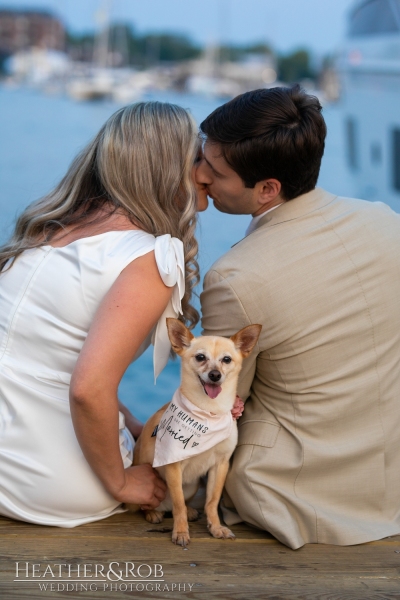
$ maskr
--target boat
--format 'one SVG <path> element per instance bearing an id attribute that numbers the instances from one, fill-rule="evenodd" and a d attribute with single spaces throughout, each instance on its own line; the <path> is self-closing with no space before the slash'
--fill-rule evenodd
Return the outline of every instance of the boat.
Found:
<path id="1" fill-rule="evenodd" d="M 100 28 L 95 40 L 92 64 L 87 65 L 80 73 L 72 75 L 66 87 L 67 94 L 76 101 L 88 101 L 108 99 L 120 102 L 131 102 L 140 98 L 142 90 L 135 85 L 135 71 L 128 67 L 115 67 L 112 63 L 112 54 L 110 46 L 110 16 L 112 0 L 104 0 L 103 7 L 97 12 L 97 18 Z M 126 39 L 123 45 L 126 56 L 121 55 L 121 62 L 125 64 L 128 60 Z"/>
<path id="2" fill-rule="evenodd" d="M 112 72 L 108 69 L 92 69 L 88 75 L 75 78 L 72 78 L 66 87 L 67 92 L 72 99 L 80 101 L 86 101 L 103 99 L 111 96 L 114 80 Z"/>
<path id="3" fill-rule="evenodd" d="M 348 20 L 348 33 L 339 55 L 338 63 L 341 85 L 341 99 L 345 131 L 347 162 L 353 186 L 353 195 L 362 198 L 373 201 L 382 201 L 390 205 L 395 211 L 400 212 L 400 0 L 359 0 L 352 6 Z"/>

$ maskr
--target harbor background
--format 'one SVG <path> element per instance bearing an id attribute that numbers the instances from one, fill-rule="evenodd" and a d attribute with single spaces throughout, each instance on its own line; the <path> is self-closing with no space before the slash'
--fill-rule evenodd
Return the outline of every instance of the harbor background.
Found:
<path id="1" fill-rule="evenodd" d="M 73 158 L 115 110 L 132 101 L 149 99 L 176 103 L 190 110 L 199 124 L 215 108 L 238 93 L 257 88 L 300 83 L 304 89 L 320 98 L 328 130 L 325 153 L 318 185 L 336 194 L 386 201 L 396 209 L 400 208 L 400 0 L 365 0 L 363 9 L 355 10 L 353 0 L 338 0 L 334 3 L 291 0 L 247 0 L 206 0 L 200 5 L 181 0 L 152 0 L 146 4 L 121 0 L 88 0 L 84 2 L 47 0 L 0 0 L 0 243 L 10 235 L 16 217 L 26 205 L 46 194 L 63 176 Z M 152 348 L 128 368 L 120 387 L 120 398 L 140 419 L 146 419 L 155 409 L 169 400 L 179 383 L 179 361 L 170 361 L 154 386 L 152 370 Z M 212 205 L 198 218 L 199 260 L 202 276 L 217 258 L 244 236 L 250 217 L 221 214 Z M 383 10 L 392 11 L 387 19 Z"/>

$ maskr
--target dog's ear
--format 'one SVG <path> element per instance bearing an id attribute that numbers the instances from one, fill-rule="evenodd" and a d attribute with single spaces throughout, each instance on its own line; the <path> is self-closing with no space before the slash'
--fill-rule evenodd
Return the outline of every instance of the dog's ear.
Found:
<path id="1" fill-rule="evenodd" d="M 186 348 L 190 346 L 191 341 L 194 337 L 187 327 L 180 321 L 174 318 L 168 318 L 166 319 L 169 338 L 173 349 L 176 354 L 181 355 Z"/>
<path id="2" fill-rule="evenodd" d="M 243 357 L 246 358 L 252 351 L 259 337 L 263 325 L 256 324 L 252 324 L 242 329 L 230 338 L 234 343 L 236 348 L 240 351 Z"/>

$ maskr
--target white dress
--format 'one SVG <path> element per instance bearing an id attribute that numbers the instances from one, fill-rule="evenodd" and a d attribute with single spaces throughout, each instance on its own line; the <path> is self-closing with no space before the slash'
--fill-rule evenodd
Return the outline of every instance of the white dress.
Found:
<path id="1" fill-rule="evenodd" d="M 167 362 L 170 348 L 165 321 L 165 316 L 177 316 L 184 291 L 184 262 L 182 242 L 168 235 L 156 237 L 139 230 L 109 232 L 81 239 L 61 248 L 46 246 L 26 251 L 17 259 L 11 269 L 0 274 L 0 515 L 40 524 L 70 527 L 101 519 L 123 510 L 120 505 L 105 489 L 86 461 L 75 435 L 70 413 L 69 386 L 71 375 L 98 306 L 122 270 L 135 259 L 154 250 L 160 274 L 165 284 L 174 288 L 172 299 L 153 333 L 155 373 L 156 377 Z M 125 468 L 131 464 L 134 442 L 120 412 L 120 449 Z M 141 346 L 140 353 L 149 345 L 150 339 Z"/>

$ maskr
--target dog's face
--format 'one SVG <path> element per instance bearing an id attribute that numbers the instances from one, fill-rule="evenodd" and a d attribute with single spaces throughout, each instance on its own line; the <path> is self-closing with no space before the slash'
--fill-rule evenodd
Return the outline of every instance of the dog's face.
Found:
<path id="1" fill-rule="evenodd" d="M 178 319 L 167 319 L 168 331 L 173 350 L 182 357 L 182 375 L 190 379 L 190 389 L 195 392 L 196 398 L 204 394 L 204 400 L 215 400 L 224 389 L 236 389 L 237 379 L 241 368 L 243 359 L 251 353 L 258 339 L 261 329 L 261 325 L 251 325 L 241 330 L 230 338 L 215 336 L 207 336 L 195 338 L 187 328 Z"/>
<path id="2" fill-rule="evenodd" d="M 239 373 L 243 359 L 242 355 L 235 346 L 232 340 L 219 337 L 205 337 L 193 339 L 188 351 L 182 355 L 182 359 L 189 363 L 191 369 L 196 374 L 203 388 L 205 394 L 214 400 L 222 390 L 223 385 L 228 378 L 236 377 Z"/>

